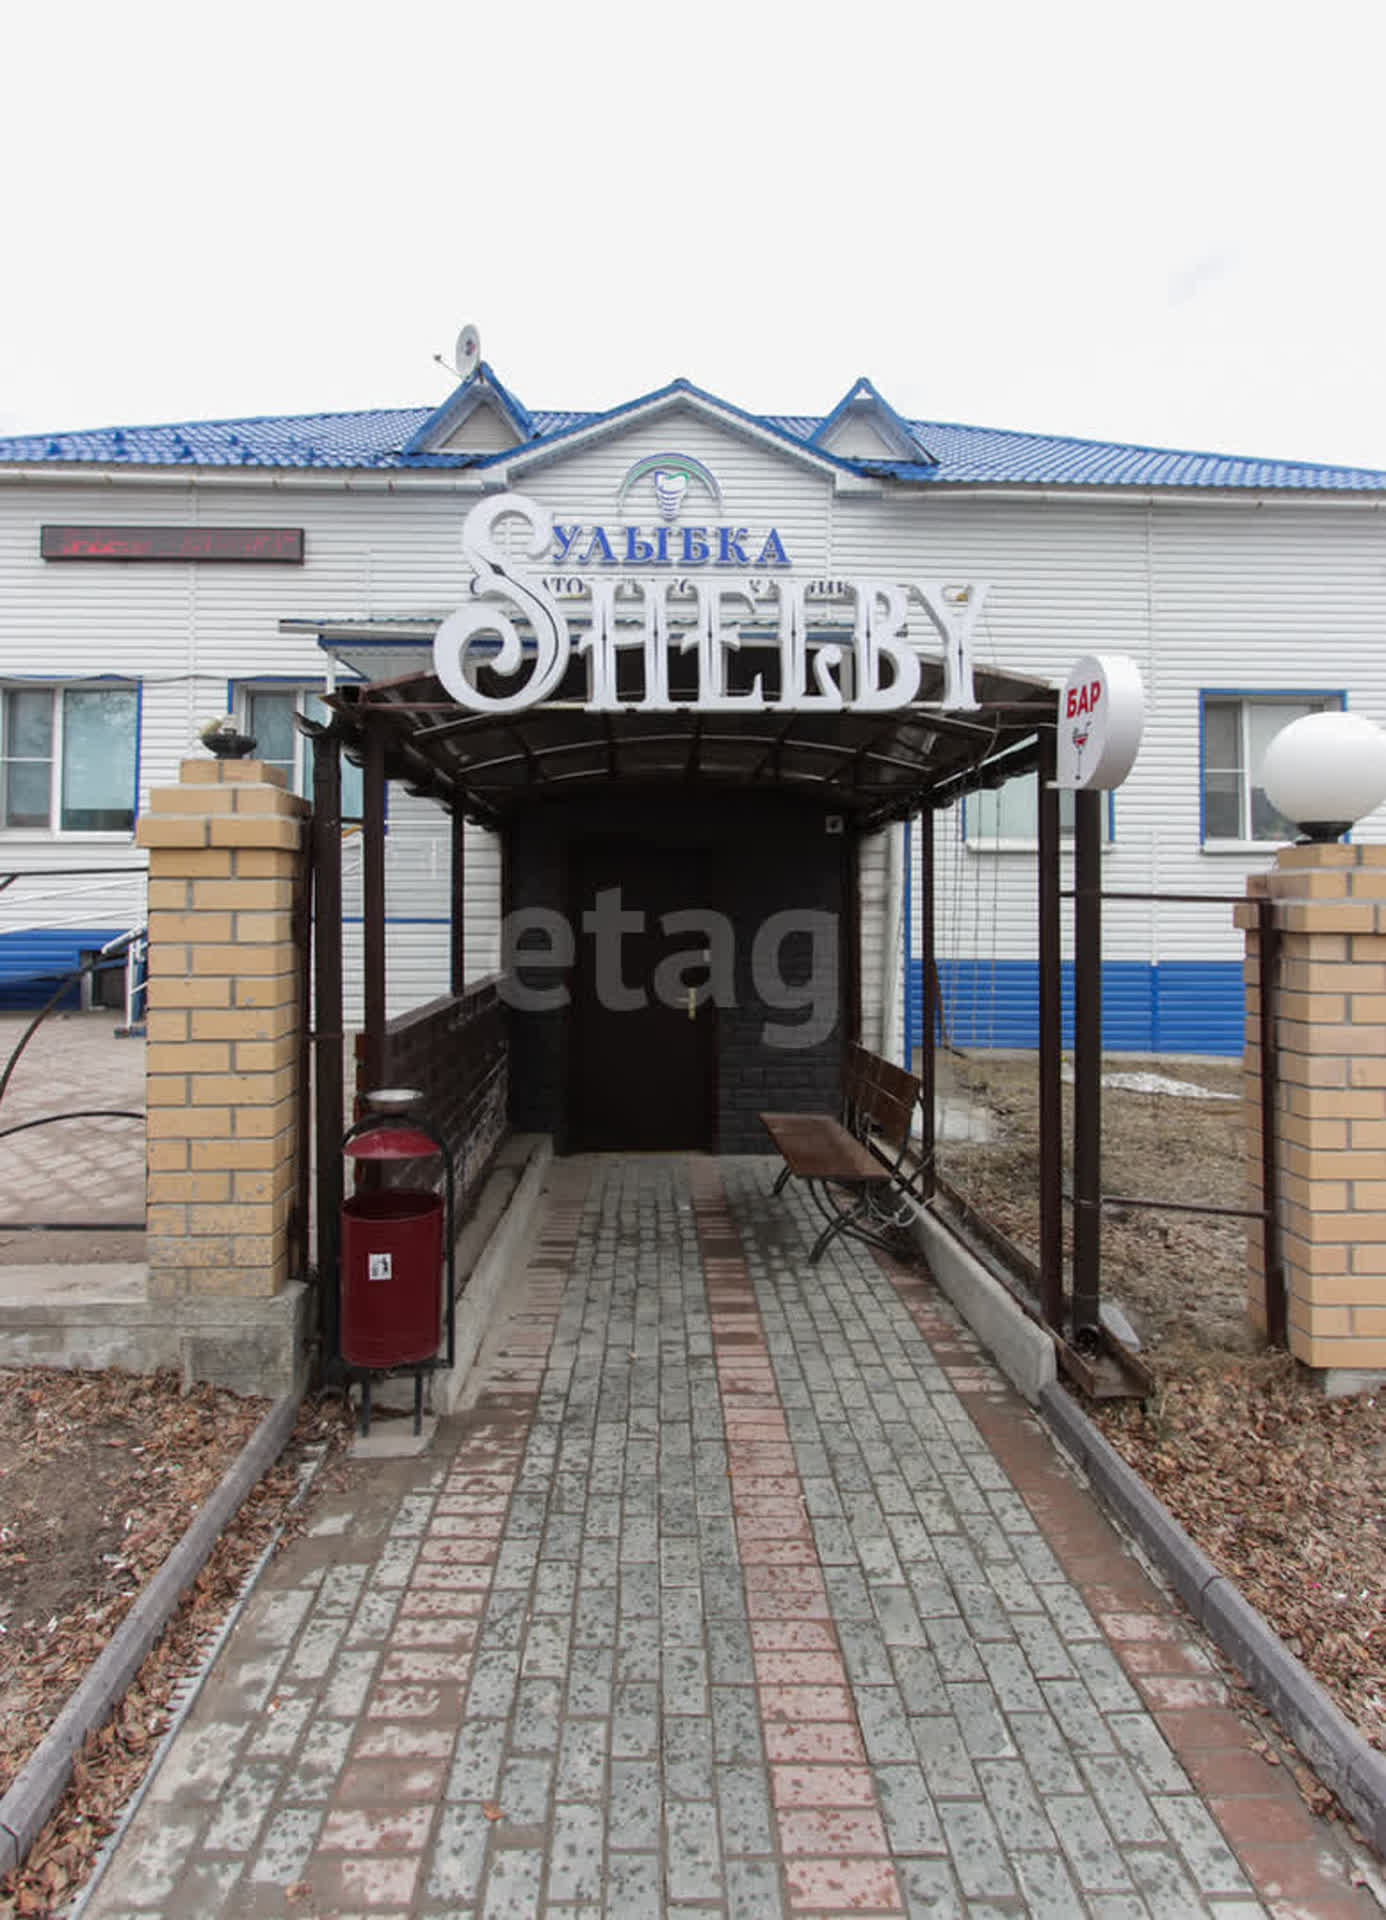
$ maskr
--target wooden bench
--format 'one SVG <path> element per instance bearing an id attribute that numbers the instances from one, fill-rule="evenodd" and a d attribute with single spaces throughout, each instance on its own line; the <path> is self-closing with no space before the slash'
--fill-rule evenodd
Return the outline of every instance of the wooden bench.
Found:
<path id="1" fill-rule="evenodd" d="M 849 1234 L 891 1251 L 912 1216 L 911 1196 L 916 1192 L 916 1169 L 908 1156 L 913 1127 L 922 1102 L 922 1083 L 916 1076 L 853 1043 L 843 1056 L 841 1117 L 820 1113 L 761 1113 L 759 1117 L 785 1162 L 772 1188 L 777 1196 L 791 1177 L 803 1180 L 826 1222 L 809 1255 L 814 1263 L 838 1234 Z"/>

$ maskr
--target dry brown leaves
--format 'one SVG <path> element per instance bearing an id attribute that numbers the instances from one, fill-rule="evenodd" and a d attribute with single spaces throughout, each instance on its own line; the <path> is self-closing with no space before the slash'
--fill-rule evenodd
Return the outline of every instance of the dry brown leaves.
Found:
<path id="1" fill-rule="evenodd" d="M 1232 1579 L 1374 1745 L 1386 1749 L 1386 1395 L 1327 1400 L 1286 1355 L 1274 1355 L 1251 1364 L 1184 1369 L 1163 1381 L 1160 1395 L 1144 1411 L 1134 1402 L 1096 1410 L 1107 1435 L 1213 1561 Z"/>
<path id="2" fill-rule="evenodd" d="M 0 1717 L 0 1791 L 8 1786 L 118 1626 L 133 1599 L 171 1550 L 262 1418 L 268 1404 L 202 1388 L 184 1397 L 173 1375 L 148 1378 L 32 1369 L 0 1374 Z M 177 1684 L 196 1664 L 230 1609 L 251 1565 L 286 1517 L 307 1447 L 340 1444 L 345 1431 L 338 1407 L 306 1402 L 290 1444 L 232 1521 L 111 1719 L 90 1737 L 75 1766 L 72 1783 L 18 1875 L 0 1883 L 0 1918 L 60 1912 L 86 1878 L 102 1843 L 139 1780 L 167 1723 Z"/>

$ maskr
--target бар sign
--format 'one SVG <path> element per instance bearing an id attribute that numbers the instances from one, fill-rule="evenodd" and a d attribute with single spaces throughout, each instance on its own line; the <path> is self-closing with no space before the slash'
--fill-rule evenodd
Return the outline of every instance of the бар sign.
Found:
<path id="1" fill-rule="evenodd" d="M 917 703 L 923 657 L 941 660 L 944 677 L 937 709 L 974 710 L 973 638 L 987 595 L 986 585 L 917 578 L 900 582 L 810 579 L 781 572 L 711 577 L 617 572 L 561 581 L 516 565 L 515 552 L 535 562 L 553 558 L 556 531 L 551 516 L 527 495 L 503 494 L 477 504 L 464 521 L 461 546 L 474 574 L 471 599 L 442 622 L 434 641 L 434 670 L 458 704 L 484 714 L 514 713 L 555 695 L 575 654 L 588 659 L 588 711 L 888 711 Z M 779 682 L 774 697 L 766 697 L 759 672 L 739 691 L 728 686 L 727 658 L 745 643 L 776 650 Z M 697 689 L 693 699 L 671 697 L 670 652 L 696 653 Z M 618 687 L 618 655 L 637 649 L 643 663 L 641 694 L 635 699 Z M 476 681 L 481 666 L 506 680 L 525 676 L 517 688 L 489 692 Z M 499 531 L 506 520 L 519 523 L 519 542 Z"/>
<path id="2" fill-rule="evenodd" d="M 1124 782 L 1134 763 L 1143 733 L 1146 700 L 1137 663 L 1127 655 L 1105 653 L 1082 656 L 1070 670 L 1059 695 L 1056 785 L 1064 790 L 1113 789 Z"/>

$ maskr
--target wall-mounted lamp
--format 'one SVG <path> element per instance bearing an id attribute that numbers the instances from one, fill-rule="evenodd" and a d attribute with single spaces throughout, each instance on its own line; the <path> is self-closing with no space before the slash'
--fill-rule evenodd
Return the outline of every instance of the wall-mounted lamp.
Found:
<path id="1" fill-rule="evenodd" d="M 1378 725 L 1360 715 L 1335 710 L 1303 716 L 1283 728 L 1269 743 L 1263 763 L 1262 784 L 1269 800 L 1286 818 L 1298 825 L 1306 842 L 1334 842 L 1386 799 L 1386 735 Z"/>

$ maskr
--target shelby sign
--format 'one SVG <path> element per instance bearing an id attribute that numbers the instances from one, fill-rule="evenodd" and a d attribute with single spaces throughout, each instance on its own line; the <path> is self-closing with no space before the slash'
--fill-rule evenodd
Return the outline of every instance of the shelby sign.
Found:
<path id="1" fill-rule="evenodd" d="M 555 695 L 575 653 L 588 659 L 588 711 L 887 711 L 910 705 L 919 695 L 922 654 L 942 660 L 943 683 L 937 708 L 974 710 L 972 641 L 988 590 L 983 584 L 950 584 L 940 580 L 814 580 L 783 573 L 693 577 L 614 573 L 560 580 L 515 566 L 515 541 L 501 535 L 500 521 L 520 522 L 519 550 L 532 561 L 553 558 L 554 521 L 537 502 L 518 493 L 485 500 L 469 512 L 462 531 L 463 554 L 475 573 L 470 601 L 445 619 L 434 641 L 434 668 L 444 687 L 459 704 L 483 714 L 513 713 Z M 758 672 L 740 690 L 728 686 L 727 657 L 743 646 L 773 650 L 778 660 L 777 691 L 767 698 Z M 693 698 L 670 695 L 670 651 L 696 653 L 697 685 Z M 644 663 L 640 698 L 618 687 L 618 655 L 636 649 Z M 479 666 L 507 680 L 525 676 L 515 689 L 488 692 L 477 683 Z"/>

